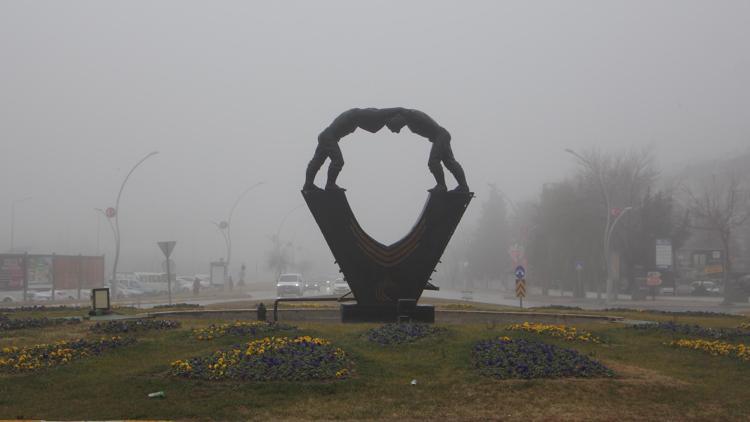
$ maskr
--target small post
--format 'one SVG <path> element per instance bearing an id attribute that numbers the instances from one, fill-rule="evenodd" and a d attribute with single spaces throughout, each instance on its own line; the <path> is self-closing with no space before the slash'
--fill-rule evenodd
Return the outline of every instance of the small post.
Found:
<path id="1" fill-rule="evenodd" d="M 53 253 L 52 256 L 52 261 L 51 280 L 52 284 L 51 291 L 51 297 L 55 298 L 56 284 L 56 262 L 57 258 L 55 253 Z"/>
<path id="2" fill-rule="evenodd" d="M 77 295 L 77 299 L 80 300 L 81 298 L 81 292 L 83 273 L 83 258 L 81 254 L 79 254 L 78 259 L 78 272 Z M 54 296 L 53 299 L 54 301 Z"/>
<path id="3" fill-rule="evenodd" d="M 27 299 L 28 289 L 28 253 L 24 253 L 22 260 L 23 276 L 23 299 L 25 302 L 28 298 Z"/>
<path id="4" fill-rule="evenodd" d="M 167 282 L 168 286 L 168 304 L 171 305 L 172 303 L 172 299 L 171 278 L 170 260 L 167 256 L 166 263 Z"/>
<path id="5" fill-rule="evenodd" d="M 260 321 L 266 321 L 267 317 L 267 310 L 265 305 L 261 302 L 257 307 L 257 320 Z"/>

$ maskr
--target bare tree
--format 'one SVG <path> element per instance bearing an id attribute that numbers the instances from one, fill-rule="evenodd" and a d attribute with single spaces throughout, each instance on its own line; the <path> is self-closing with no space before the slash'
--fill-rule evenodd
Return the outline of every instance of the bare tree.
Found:
<path id="1" fill-rule="evenodd" d="M 691 217 L 690 227 L 694 229 L 711 231 L 718 235 L 724 249 L 722 259 L 724 292 L 725 302 L 731 301 L 728 286 L 729 275 L 731 271 L 731 260 L 730 247 L 733 233 L 747 222 L 750 217 L 750 204 L 747 190 L 742 188 L 742 180 L 734 173 L 730 173 L 722 180 L 717 180 L 716 175 L 712 175 L 710 182 L 703 185 L 700 191 L 696 193 L 686 187 L 686 192 L 689 199 L 689 210 Z"/>

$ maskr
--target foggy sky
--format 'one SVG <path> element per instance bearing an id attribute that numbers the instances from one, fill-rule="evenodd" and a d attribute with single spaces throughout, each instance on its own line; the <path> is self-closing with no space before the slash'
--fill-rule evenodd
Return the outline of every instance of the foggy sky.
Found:
<path id="1" fill-rule="evenodd" d="M 247 262 L 252 277 L 256 263 L 264 278 L 264 253 L 287 212 L 304 202 L 299 192 L 320 131 L 341 112 L 352 107 L 409 107 L 423 110 L 451 132 L 453 150 L 478 198 L 471 206 L 459 230 L 471 230 L 490 182 L 518 201 L 537 195 L 542 183 L 560 179 L 576 165 L 563 148 L 583 149 L 597 145 L 606 150 L 652 145 L 663 168 L 677 168 L 694 159 L 723 156 L 746 150 L 750 132 L 750 1 L 604 1 L 557 2 L 313 1 L 286 2 L 174 1 L 2 1 L 0 9 L 0 251 L 8 249 L 11 201 L 28 196 L 32 199 L 17 204 L 15 247 L 38 253 L 97 254 L 97 224 L 101 224 L 98 249 L 112 263 L 112 235 L 92 208 L 113 206 L 119 186 L 128 170 L 149 151 L 160 150 L 132 175 L 121 201 L 122 271 L 159 270 L 162 259 L 156 240 L 178 240 L 174 255 L 180 273 L 207 272 L 207 263 L 224 255 L 223 240 L 211 222 L 225 219 L 235 198 L 252 183 L 266 181 L 243 200 L 235 211 L 233 263 Z M 434 181 L 426 168 L 430 143 L 406 130 L 397 135 L 385 131 L 374 135 L 357 131 L 340 142 L 346 162 L 340 181 L 363 227 L 381 242 L 389 243 L 404 235 L 416 218 Z M 299 245 L 297 257 L 321 262 L 315 271 L 330 272 L 333 258 L 305 206 L 288 215 L 280 236 Z M 322 186 L 327 163 L 316 181 Z"/>

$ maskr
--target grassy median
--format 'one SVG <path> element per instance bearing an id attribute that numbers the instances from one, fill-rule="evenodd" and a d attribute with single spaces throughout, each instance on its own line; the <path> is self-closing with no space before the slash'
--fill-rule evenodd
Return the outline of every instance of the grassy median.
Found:
<path id="1" fill-rule="evenodd" d="M 0 418 L 69 419 L 334 419 L 433 418 L 638 419 L 747 419 L 750 415 L 750 403 L 747 399 L 747 381 L 750 377 L 750 362 L 668 346 L 669 341 L 684 337 L 656 330 L 636 330 L 617 323 L 594 322 L 575 326 L 603 340 L 599 343 L 573 341 L 521 331 L 510 331 L 502 324 L 440 325 L 439 334 L 407 344 L 385 346 L 368 342 L 364 334 L 376 324 L 325 324 L 297 323 L 298 334 L 324 338 L 345 351 L 354 364 L 353 374 L 345 379 L 297 382 L 274 381 L 270 382 L 208 381 L 170 376 L 171 363 L 247 342 L 248 338 L 226 336 L 207 341 L 197 341 L 191 330 L 226 321 L 180 319 L 180 329 L 127 334 L 136 338 L 136 343 L 63 365 L 27 373 L 0 373 Z M 501 337 L 533 339 L 576 350 L 607 365 L 616 375 L 610 378 L 570 379 L 500 380 L 481 376 L 472 365 L 471 352 L 476 341 Z M 102 337 L 89 331 L 90 322 L 80 324 L 0 332 L 0 348 L 29 346 L 64 339 Z M 671 317 L 639 312 L 640 319 L 674 320 L 714 327 L 735 327 L 746 319 L 717 316 Z M 166 398 L 147 398 L 148 392 L 165 391 Z"/>

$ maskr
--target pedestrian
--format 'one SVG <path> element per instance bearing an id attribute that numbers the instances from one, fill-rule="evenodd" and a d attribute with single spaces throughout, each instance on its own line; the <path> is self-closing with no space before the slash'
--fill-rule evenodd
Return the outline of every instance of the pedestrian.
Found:
<path id="1" fill-rule="evenodd" d="M 200 279 L 197 277 L 194 278 L 193 287 L 193 294 L 194 296 L 198 296 L 200 292 L 200 286 L 201 288 Z"/>

